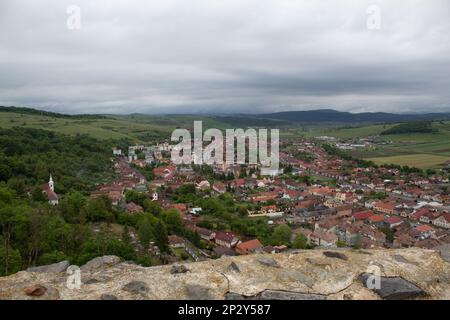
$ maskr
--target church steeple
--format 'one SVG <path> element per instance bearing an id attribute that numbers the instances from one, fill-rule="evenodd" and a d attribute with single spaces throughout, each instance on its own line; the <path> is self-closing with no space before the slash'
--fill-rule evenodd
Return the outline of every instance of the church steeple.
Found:
<path id="1" fill-rule="evenodd" d="M 50 176 L 49 180 L 48 185 L 52 192 L 53 191 L 54 193 L 54 184 L 51 173 Z"/>

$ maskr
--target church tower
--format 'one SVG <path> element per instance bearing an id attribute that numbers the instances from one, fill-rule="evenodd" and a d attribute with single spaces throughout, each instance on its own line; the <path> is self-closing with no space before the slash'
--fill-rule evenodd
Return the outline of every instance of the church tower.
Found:
<path id="1" fill-rule="evenodd" d="M 50 190 L 54 192 L 54 183 L 52 177 L 52 176 L 51 174 L 49 180 L 48 185 L 50 189 Z"/>

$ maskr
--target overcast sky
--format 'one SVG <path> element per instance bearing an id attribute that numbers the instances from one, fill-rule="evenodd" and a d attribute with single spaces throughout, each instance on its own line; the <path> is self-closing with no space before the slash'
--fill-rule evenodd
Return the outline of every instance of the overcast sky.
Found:
<path id="1" fill-rule="evenodd" d="M 0 105 L 26 106 L 67 113 L 123 113 L 264 112 L 328 108 L 356 112 L 366 111 L 415 112 L 450 111 L 450 0 L 370 0 L 150 0 L 0 0 Z M 81 30 L 71 30 L 67 26 L 67 8 L 76 4 L 81 10 Z M 368 5 L 378 5 L 381 11 L 380 29 L 369 29 L 366 22 L 372 15 L 367 13 Z"/>

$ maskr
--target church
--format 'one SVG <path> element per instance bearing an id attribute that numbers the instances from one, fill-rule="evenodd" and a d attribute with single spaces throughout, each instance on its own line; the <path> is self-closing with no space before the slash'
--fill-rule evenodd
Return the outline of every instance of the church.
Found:
<path id="1" fill-rule="evenodd" d="M 48 200 L 48 203 L 55 206 L 58 205 L 59 201 L 59 198 L 57 194 L 55 193 L 54 188 L 54 182 L 51 175 L 50 176 L 49 181 L 48 183 L 41 186 L 42 191 L 46 196 Z"/>

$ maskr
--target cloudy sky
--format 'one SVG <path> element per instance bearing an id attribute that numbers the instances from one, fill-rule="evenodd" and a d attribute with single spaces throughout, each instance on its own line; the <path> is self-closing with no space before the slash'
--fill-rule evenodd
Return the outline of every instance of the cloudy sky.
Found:
<path id="1" fill-rule="evenodd" d="M 450 111 L 450 0 L 314 0 L 69 0 L 0 0 L 0 105 L 26 106 L 67 113 L 123 113 L 264 112 L 328 108 L 357 112 L 364 111 L 415 112 Z M 71 4 L 81 8 L 81 28 L 73 30 L 67 27 L 67 20 L 72 17 L 66 10 Z M 368 9 L 371 4 L 380 9 L 381 24 L 377 30 L 377 13 Z"/>

